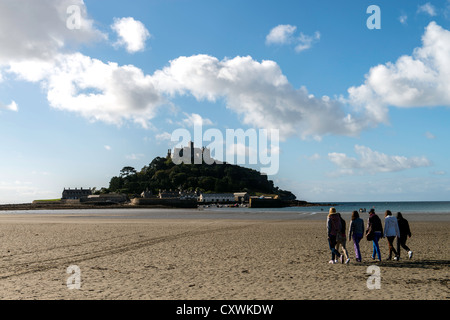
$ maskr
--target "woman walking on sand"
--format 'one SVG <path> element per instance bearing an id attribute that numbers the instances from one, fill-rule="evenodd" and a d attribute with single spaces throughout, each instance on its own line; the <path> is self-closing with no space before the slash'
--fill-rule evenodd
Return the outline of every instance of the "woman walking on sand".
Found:
<path id="1" fill-rule="evenodd" d="M 371 236 L 371 238 L 370 238 L 373 242 L 373 248 L 372 259 L 375 260 L 376 256 L 378 256 L 378 260 L 381 261 L 381 254 L 378 241 L 383 237 L 383 227 L 380 218 L 376 214 L 374 209 L 372 208 L 369 212 L 369 216 L 366 234 L 366 237 Z"/>
<path id="2" fill-rule="evenodd" d="M 346 223 L 344 219 L 342 218 L 340 213 L 337 213 L 341 223 L 341 228 L 337 235 L 336 240 L 337 241 L 336 245 L 336 249 L 339 253 L 339 247 L 342 246 L 343 251 L 343 255 L 341 255 L 341 263 L 343 263 L 344 261 L 344 257 L 345 255 L 345 264 L 348 264 L 350 261 L 347 249 L 346 248 Z"/>
<path id="3" fill-rule="evenodd" d="M 394 247 L 393 243 L 396 237 L 398 238 L 400 237 L 400 233 L 397 220 L 396 218 L 392 216 L 392 214 L 390 210 L 386 210 L 385 215 L 385 221 L 384 236 L 387 238 L 389 247 L 389 255 L 387 259 L 387 260 L 391 260 L 392 256 L 392 252 L 395 255 L 394 260 L 398 260 L 398 256 L 397 252 L 394 248 Z"/>
<path id="4" fill-rule="evenodd" d="M 411 237 L 411 233 L 408 221 L 402 216 L 401 212 L 397 212 L 397 220 L 400 233 L 400 237 L 397 238 L 397 248 L 398 260 L 400 257 L 400 246 L 404 248 L 408 253 L 409 260 L 410 258 L 411 260 L 413 253 L 407 245 L 406 246 L 407 237 Z"/>
<path id="5" fill-rule="evenodd" d="M 353 240 L 354 244 L 354 248 L 357 262 L 361 262 L 362 260 L 359 244 L 364 234 L 364 224 L 363 220 L 359 217 L 359 213 L 357 211 L 353 211 L 352 214 L 351 221 L 349 227 L 349 232 L 348 237 L 349 241 Z"/>
<path id="6" fill-rule="evenodd" d="M 341 257 L 340 253 L 336 250 L 335 245 L 336 247 L 336 238 L 341 229 L 341 223 L 339 218 L 334 207 L 331 207 L 329 211 L 329 215 L 327 217 L 327 231 L 329 247 L 331 251 L 331 260 L 328 262 L 332 264 L 336 263 L 336 258 L 341 258 Z"/>

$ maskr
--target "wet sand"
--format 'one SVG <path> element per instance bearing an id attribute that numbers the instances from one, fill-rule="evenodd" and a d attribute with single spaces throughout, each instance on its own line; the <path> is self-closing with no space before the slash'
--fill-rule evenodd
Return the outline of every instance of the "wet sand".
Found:
<path id="1" fill-rule="evenodd" d="M 4 299 L 58 299 L 75 300 L 79 299 L 172 300 L 221 300 L 235 299 L 302 300 L 306 299 L 323 300 L 345 299 L 366 300 L 413 299 L 440 300 L 449 298 L 450 250 L 448 241 L 450 222 L 448 215 L 405 215 L 409 219 L 413 235 L 407 243 L 414 253 L 413 259 L 408 260 L 406 251 L 401 252 L 402 260 L 375 262 L 370 258 L 372 252 L 371 243 L 363 239 L 361 243 L 363 263 L 355 262 L 352 242 L 347 243 L 351 264 L 329 264 L 330 254 L 326 237 L 324 214 L 296 214 L 264 219 L 249 215 L 228 215 L 189 211 L 183 217 L 183 211 L 174 211 L 174 217 L 167 217 L 171 211 L 155 211 L 151 218 L 138 212 L 126 218 L 116 212 L 106 210 L 101 214 L 0 214 L 0 296 Z M 368 289 L 367 282 L 369 277 L 368 268 L 373 265 L 379 267 L 381 289 Z M 79 267 L 80 289 L 69 289 L 67 279 L 77 277 L 66 272 L 69 266 Z M 383 259 L 388 255 L 387 240 L 381 239 L 380 244 Z"/>

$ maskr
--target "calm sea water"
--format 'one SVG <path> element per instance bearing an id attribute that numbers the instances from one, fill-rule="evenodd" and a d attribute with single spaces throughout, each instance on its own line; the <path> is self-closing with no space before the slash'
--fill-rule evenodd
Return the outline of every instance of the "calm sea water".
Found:
<path id="1" fill-rule="evenodd" d="M 21 214 L 38 215 L 55 214 L 64 216 L 70 219 L 82 218 L 125 219 L 244 219 L 267 220 L 316 219 L 324 219 L 328 213 L 330 205 L 323 206 L 305 207 L 269 208 L 220 208 L 214 207 L 199 209 L 148 209 L 144 208 L 122 209 L 110 209 L 56 210 L 18 211 L 0 211 L 0 215 L 5 214 Z M 386 210 L 391 210 L 394 215 L 399 211 L 403 213 L 408 214 L 409 218 L 421 219 L 428 214 L 430 216 L 439 216 L 440 221 L 450 221 L 450 201 L 442 201 L 438 202 L 346 202 L 332 203 L 341 214 L 348 218 L 352 211 L 366 208 L 367 213 L 372 207 L 379 215 L 383 215 Z"/>
<path id="2" fill-rule="evenodd" d="M 387 210 L 389 210 L 394 214 L 398 212 L 411 213 L 446 213 L 450 214 L 450 201 L 422 201 L 414 202 L 410 201 L 406 202 L 336 202 L 332 203 L 338 212 L 345 213 L 350 213 L 355 210 L 365 209 L 368 213 L 370 209 L 374 208 L 377 213 L 383 213 Z M 323 206 L 299 207 L 276 208 L 258 209 L 238 209 L 241 210 L 249 210 L 268 211 L 268 212 L 272 211 L 301 212 L 308 212 L 312 213 L 317 212 L 328 212 L 330 207 L 328 204 Z M 235 210 L 237 209 L 230 208 L 227 210 Z"/>
<path id="3" fill-rule="evenodd" d="M 450 201 L 421 201 L 415 202 L 410 201 L 406 202 L 342 202 L 334 203 L 337 211 L 344 212 L 352 212 L 352 211 L 366 208 L 367 212 L 373 207 L 377 213 L 384 213 L 386 210 L 390 210 L 394 215 L 396 212 L 415 213 L 450 213 Z M 310 211 L 317 211 L 322 209 L 327 212 L 330 206 L 325 206 L 323 207 L 317 207 L 301 208 Z"/>

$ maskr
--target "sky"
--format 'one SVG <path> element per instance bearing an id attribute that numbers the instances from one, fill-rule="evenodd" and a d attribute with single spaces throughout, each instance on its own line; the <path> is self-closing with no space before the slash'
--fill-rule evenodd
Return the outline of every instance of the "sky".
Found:
<path id="1" fill-rule="evenodd" d="M 377 201 L 450 201 L 450 132 L 448 128 L 450 115 L 450 1 L 402 0 L 291 1 L 231 0 L 224 1 L 154 0 L 105 1 L 95 0 L 0 0 L 0 203 L 24 203 L 39 199 L 59 199 L 64 188 L 108 187 L 111 177 L 116 176 L 125 165 L 140 169 L 175 146 L 172 135 L 177 129 L 193 130 L 195 124 L 202 124 L 203 130 L 213 129 L 225 133 L 227 129 L 257 130 L 263 129 L 279 131 L 279 146 L 270 150 L 279 160 L 279 169 L 268 176 L 280 189 L 291 190 L 299 199 L 314 202 Z M 258 170 L 263 164 L 241 163 Z"/>

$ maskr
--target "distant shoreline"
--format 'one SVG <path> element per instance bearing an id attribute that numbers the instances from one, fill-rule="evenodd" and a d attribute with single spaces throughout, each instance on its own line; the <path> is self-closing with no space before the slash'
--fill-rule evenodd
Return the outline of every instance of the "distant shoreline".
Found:
<path id="1" fill-rule="evenodd" d="M 66 204 L 58 202 L 59 203 L 46 203 L 34 203 L 12 204 L 0 204 L 0 211 L 29 211 L 36 210 L 34 211 L 43 210 L 73 210 L 96 209 L 137 209 L 142 208 L 167 209 L 171 209 L 176 208 L 175 206 L 165 205 L 133 205 L 129 203 L 121 204 L 105 204 L 101 205 L 97 204 Z M 328 206 L 333 206 L 333 204 L 317 203 L 310 203 L 302 201 L 294 201 L 285 207 L 305 207 Z M 198 209 L 196 208 L 182 208 L 185 209 Z"/>

